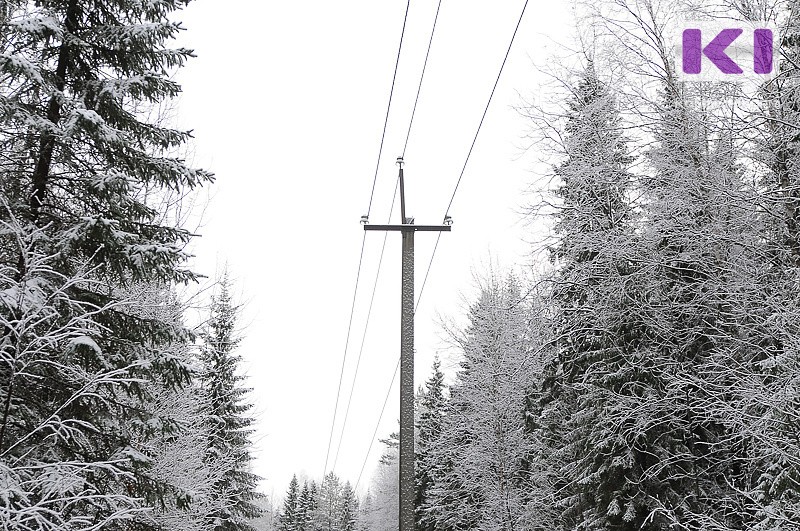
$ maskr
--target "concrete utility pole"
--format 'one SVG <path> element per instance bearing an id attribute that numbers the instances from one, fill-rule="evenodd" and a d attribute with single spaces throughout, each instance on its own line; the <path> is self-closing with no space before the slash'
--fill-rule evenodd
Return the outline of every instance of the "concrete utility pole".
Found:
<path id="1" fill-rule="evenodd" d="M 415 513 L 414 500 L 415 496 L 414 407 L 414 232 L 419 231 L 451 231 L 450 225 L 415 225 L 413 218 L 406 217 L 404 190 L 403 159 L 398 156 L 401 212 L 401 225 L 370 225 L 364 217 L 364 230 L 393 231 L 401 231 L 402 237 L 401 336 L 400 401 L 400 446 L 399 531 L 415 531 Z"/>

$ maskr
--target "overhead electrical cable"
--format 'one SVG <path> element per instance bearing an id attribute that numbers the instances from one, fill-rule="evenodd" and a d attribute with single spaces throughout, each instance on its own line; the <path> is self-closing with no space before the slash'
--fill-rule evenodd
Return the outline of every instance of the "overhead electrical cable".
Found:
<path id="1" fill-rule="evenodd" d="M 361 248 L 352 302 L 345 343 L 343 359 L 338 384 L 333 416 L 327 450 L 326 453 L 325 464 L 323 474 L 323 479 L 327 471 L 327 466 L 334 429 L 339 400 L 345 365 L 347 351 L 351 332 L 359 281 L 363 260 L 366 237 L 366 233 L 362 239 Z"/>
<path id="2" fill-rule="evenodd" d="M 347 422 L 351 403 L 362 356 L 374 301 L 388 236 L 388 232 L 385 232 L 378 263 L 377 270 L 370 300 L 364 329 L 351 387 L 344 416 L 338 444 L 331 470 L 335 470 L 336 465 L 338 461 L 338 456 L 340 451 Z M 391 222 L 391 218 L 395 204 L 399 185 L 399 178 L 396 185 L 389 213 L 387 224 Z"/>
<path id="3" fill-rule="evenodd" d="M 398 356 L 398 360 L 394 370 L 392 379 L 389 386 L 376 426 L 370 441 L 366 456 L 363 463 L 353 490 L 356 491 L 360 482 L 364 470 L 376 436 L 389 398 L 395 381 L 400 364 L 400 359 Z"/>
<path id="4" fill-rule="evenodd" d="M 363 351 L 366 334 L 378 280 L 380 273 L 388 234 L 387 232 L 384 236 L 377 272 L 371 298 L 357 363 L 356 364 L 355 372 L 342 427 L 332 469 L 335 469 L 339 454 L 346 425 L 357 376 Z M 434 18 L 420 77 L 405 140 L 401 158 L 404 157 L 407 148 L 426 70 L 442 2 L 442 0 L 439 0 Z M 387 224 L 391 222 L 391 217 L 395 202 L 399 180 L 396 184 L 395 190 Z"/>
<path id="5" fill-rule="evenodd" d="M 470 158 L 486 116 L 505 65 L 509 55 L 516 35 L 519 28 L 528 4 L 528 0 L 525 0 L 520 15 L 508 46 L 497 76 L 481 118 L 477 129 L 471 144 L 461 171 L 445 213 L 445 219 L 449 212 Z"/>
<path id="6" fill-rule="evenodd" d="M 343 377 L 350 337 L 357 293 L 363 259 L 366 237 L 365 232 L 362 242 L 350 315 L 341 368 L 329 438 L 322 477 L 324 478 L 327 472 L 327 468 L 335 425 L 341 391 Z M 410 5 L 410 0 L 408 0 L 404 16 L 393 75 L 379 149 L 367 213 L 367 218 L 371 210 L 377 178 L 385 137 L 398 68 L 406 26 L 407 19 Z"/>
<path id="7" fill-rule="evenodd" d="M 408 143 L 415 115 L 424 78 L 429 57 L 441 6 L 442 0 L 439 0 L 430 36 L 417 90 L 409 124 L 405 141 L 401 156 L 404 158 Z"/>
<path id="8" fill-rule="evenodd" d="M 528 0 L 525 1 L 506 51 L 494 84 L 477 128 L 458 179 L 444 215 L 446 219 L 464 174 L 497 87 L 508 57 L 528 4 Z M 399 357 L 374 431 L 354 489 L 357 488 L 369 457 L 376 436 L 400 365 Z M 416 314 L 436 253 L 441 235 L 441 231 L 438 236 L 421 286 L 420 293 L 415 306 L 414 313 Z M 407 135 L 406 146 L 409 141 Z M 437 19 L 439 10 L 437 6 Z M 410 133 L 411 123 L 408 128 Z M 420 94 L 418 89 L 417 98 Z M 430 52 L 430 41 L 428 52 Z M 433 36 L 432 31 L 431 40 Z"/>
<path id="9" fill-rule="evenodd" d="M 392 81 L 385 117 L 374 175 L 367 213 L 367 218 L 371 211 L 378 173 L 386 132 L 391 106 L 396 79 L 403 42 L 406 25 L 410 4 L 410 0 L 408 0 L 405 12 L 401 34 L 400 41 L 397 52 L 396 59 Z"/>
<path id="10" fill-rule="evenodd" d="M 398 360 L 393 373 L 393 376 L 386 394 L 378 420 L 376 424 L 375 429 L 371 438 L 369 446 L 355 485 L 354 492 L 357 488 L 361 478 L 367 462 L 384 413 L 400 366 L 400 358 L 398 355 Z M 414 311 L 415 315 L 419 306 L 430 269 L 430 264 L 429 263 L 415 306 Z"/>

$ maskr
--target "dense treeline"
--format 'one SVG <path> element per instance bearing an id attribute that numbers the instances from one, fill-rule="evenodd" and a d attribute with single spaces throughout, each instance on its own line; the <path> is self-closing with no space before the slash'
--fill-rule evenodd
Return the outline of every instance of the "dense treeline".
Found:
<path id="1" fill-rule="evenodd" d="M 488 277 L 469 310 L 468 325 L 455 336 L 460 361 L 449 386 L 439 362 L 417 396 L 417 524 L 421 531 L 504 530 L 649 530 L 769 531 L 800 530 L 800 373 L 800 0 L 719 0 L 712 8 L 681 0 L 601 0 L 582 7 L 583 23 L 594 31 L 581 72 L 562 78 L 568 88 L 561 112 L 530 110 L 543 141 L 559 158 L 552 168 L 550 268 L 529 285 L 513 275 Z M 155 111 L 181 91 L 170 75 L 192 55 L 190 50 L 168 47 L 180 27 L 173 19 L 185 0 L 0 1 L 0 523 L 5 530 L 249 530 L 258 526 L 290 531 L 389 531 L 397 528 L 397 442 L 392 437 L 366 495 L 359 501 L 354 487 L 330 472 L 321 482 L 292 480 L 276 521 L 267 517 L 250 466 L 251 419 L 237 353 L 237 307 L 224 276 L 198 330 L 188 327 L 176 286 L 197 280 L 186 264 L 190 232 L 181 226 L 175 204 L 213 179 L 178 156 L 190 133 L 166 127 Z M 678 79 L 670 37 L 683 18 L 762 21 L 776 23 L 782 61 L 774 78 L 753 83 L 690 83 Z"/>
<path id="2" fill-rule="evenodd" d="M 800 449 L 797 444 L 800 346 L 798 286 L 800 201 L 798 91 L 798 2 L 720 2 L 713 13 L 679 2 L 613 0 L 586 7 L 585 23 L 606 28 L 585 52 L 584 68 L 570 79 L 562 114 L 530 110 L 542 136 L 557 152 L 549 203 L 554 236 L 547 250 L 552 268 L 526 288 L 513 278 L 489 277 L 469 313 L 469 324 L 458 339 L 461 361 L 452 386 L 445 386 L 439 365 L 419 397 L 418 527 L 427 531 L 476 529 L 531 530 L 800 530 Z M 780 27 L 782 63 L 775 78 L 755 84 L 680 82 L 674 70 L 670 35 L 681 19 L 713 17 L 771 21 Z"/>
<path id="3" fill-rule="evenodd" d="M 560 112 L 545 106 L 529 110 L 541 146 L 550 145 L 556 155 L 546 199 L 530 209 L 537 222 L 545 210 L 554 231 L 546 249 L 550 267 L 527 285 L 513 276 L 489 275 L 468 312 L 468 325 L 455 335 L 458 364 L 449 386 L 438 360 L 417 399 L 417 526 L 420 531 L 505 530 L 611 530 L 800 531 L 800 298 L 800 69 L 800 1 L 723 1 L 705 8 L 689 1 L 608 0 L 582 5 L 581 25 L 592 28 L 581 70 L 559 78 L 566 88 Z M 780 65 L 773 79 L 730 83 L 684 82 L 676 75 L 672 44 L 682 19 L 769 21 L 779 27 Z M 356 520 L 356 528 L 368 530 L 397 529 L 396 498 L 382 521 Z M 378 476 L 390 492 L 397 492 L 397 470 L 380 466 Z"/>
<path id="4" fill-rule="evenodd" d="M 394 433 L 387 439 L 381 441 L 386 447 L 369 487 L 363 497 L 359 499 L 349 481 L 343 481 L 334 473 L 329 471 L 321 483 L 306 478 L 301 485 L 295 475 L 291 480 L 282 505 L 272 527 L 280 531 L 390 531 L 397 528 L 399 507 L 398 488 L 398 451 L 399 445 L 398 434 Z"/>
<path id="5" fill-rule="evenodd" d="M 261 512 L 254 504 L 256 477 L 249 473 L 248 411 L 234 353 L 236 309 L 225 280 L 206 314 L 207 325 L 199 331 L 187 327 L 175 286 L 197 280 L 186 264 L 190 232 L 179 225 L 175 204 L 213 178 L 208 172 L 190 167 L 177 155 L 190 133 L 166 127 L 155 111 L 181 91 L 170 75 L 192 55 L 190 50 L 168 46 L 180 28 L 172 15 L 187 2 L 176 0 L 140 1 L 28 1 L 0 2 L 0 528 L 20 530 L 250 530 L 248 519 Z"/>

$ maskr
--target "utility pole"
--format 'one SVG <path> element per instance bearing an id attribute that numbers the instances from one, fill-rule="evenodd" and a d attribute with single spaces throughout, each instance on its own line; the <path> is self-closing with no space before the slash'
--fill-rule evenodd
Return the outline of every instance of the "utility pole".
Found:
<path id="1" fill-rule="evenodd" d="M 414 225 L 414 219 L 406 216 L 404 189 L 403 158 L 398 156 L 400 201 L 401 209 L 401 225 L 369 225 L 367 217 L 362 217 L 365 230 L 388 231 L 400 231 L 402 236 L 401 338 L 400 393 L 400 446 L 399 459 L 400 477 L 399 500 L 399 531 L 415 531 L 415 509 L 414 505 L 415 493 L 414 408 L 414 235 L 415 231 L 450 231 L 450 217 L 445 218 L 445 225 Z"/>

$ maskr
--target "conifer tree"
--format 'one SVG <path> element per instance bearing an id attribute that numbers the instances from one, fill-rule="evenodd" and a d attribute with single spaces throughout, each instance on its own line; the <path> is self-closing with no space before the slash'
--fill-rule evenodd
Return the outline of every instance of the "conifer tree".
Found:
<path id="1" fill-rule="evenodd" d="M 427 504 L 428 491 L 433 481 L 431 474 L 428 468 L 431 464 L 429 457 L 432 445 L 440 435 L 446 403 L 444 392 L 445 387 L 443 374 L 438 356 L 434 362 L 432 375 L 425 383 L 417 398 L 418 404 L 417 408 L 416 459 L 415 497 L 416 519 L 417 528 L 421 531 L 434 531 L 434 520 L 425 513 L 424 508 Z"/>
<path id="2" fill-rule="evenodd" d="M 298 502 L 298 529 L 305 531 L 314 531 L 313 523 L 318 507 L 318 489 L 315 481 L 305 481 Z"/>
<path id="3" fill-rule="evenodd" d="M 800 183 L 798 177 L 800 154 L 797 132 L 800 128 L 800 22 L 800 2 L 791 0 L 784 3 L 773 21 L 780 27 L 775 41 L 784 60 L 776 62 L 778 71 L 774 79 L 764 82 L 745 124 L 759 123 L 755 131 L 756 162 L 765 169 L 761 174 L 758 205 L 760 237 L 764 247 L 754 285 L 758 286 L 759 292 L 747 309 L 750 325 L 746 333 L 749 354 L 736 372 L 732 396 L 736 406 L 722 402 L 717 406 L 741 434 L 742 440 L 752 454 L 747 468 L 756 480 L 746 490 L 745 505 L 752 516 L 754 529 L 797 528 L 800 522 L 800 460 L 789 456 L 800 455 L 800 445 L 794 434 L 799 421 L 797 393 L 788 389 L 797 389 L 800 360 L 797 347 L 800 336 L 800 306 L 795 295 L 800 276 Z M 752 2 L 743 2 L 741 8 L 752 8 Z"/>
<path id="4" fill-rule="evenodd" d="M 155 418 L 172 429 L 154 434 L 139 429 L 134 432 L 134 442 L 151 461 L 152 476 L 162 489 L 170 492 L 154 510 L 141 518 L 148 521 L 154 520 L 163 528 L 175 531 L 192 531 L 211 530 L 206 522 L 209 515 L 219 510 L 225 502 L 218 496 L 215 487 L 227 465 L 226 459 L 207 463 L 205 459 L 206 426 L 204 422 L 206 411 L 198 383 L 193 381 L 189 384 L 177 389 L 167 388 L 151 382 L 147 384 L 149 400 L 141 405 Z M 138 301 L 137 315 L 142 318 L 155 319 L 178 324 L 183 320 L 184 307 L 173 290 L 159 285 L 137 284 L 127 288 L 128 296 Z M 199 369 L 195 348 L 187 341 L 163 345 L 164 354 L 177 358 L 188 364 L 194 377 Z"/>
<path id="5" fill-rule="evenodd" d="M 306 519 L 308 514 L 309 498 L 309 488 L 308 481 L 304 479 L 303 485 L 297 500 L 297 529 L 301 531 L 306 531 Z"/>
<path id="6" fill-rule="evenodd" d="M 399 508 L 399 435 L 395 431 L 386 439 L 380 439 L 385 447 L 377 468 L 371 479 L 370 487 L 361 505 L 357 527 L 360 531 L 397 531 L 399 526 L 398 520 Z"/>
<path id="7" fill-rule="evenodd" d="M 302 521 L 303 510 L 302 507 L 302 498 L 298 492 L 298 488 L 299 484 L 296 475 L 293 475 L 285 498 L 279 521 L 279 531 L 297 531 L 304 528 Z M 305 483 L 302 492 L 303 496 L 308 496 L 307 483 Z"/>
<path id="8" fill-rule="evenodd" d="M 357 497 L 351 485 L 348 480 L 342 487 L 340 498 L 338 521 L 337 527 L 341 531 L 354 531 L 356 524 L 359 506 Z"/>
<path id="9" fill-rule="evenodd" d="M 470 324 L 459 341 L 463 356 L 457 382 L 452 388 L 441 432 L 431 449 L 427 462 L 440 464 L 430 469 L 433 481 L 424 510 L 435 519 L 437 527 L 457 529 L 499 529 L 510 531 L 524 525 L 527 515 L 528 479 L 521 462 L 531 451 L 531 440 L 524 430 L 523 409 L 531 375 L 536 373 L 530 350 L 527 318 L 518 283 L 511 277 L 506 281 L 490 278 L 470 312 Z"/>
<path id="10" fill-rule="evenodd" d="M 642 387 L 650 398 L 650 407 L 630 407 L 630 424 L 624 428 L 626 438 L 641 457 L 640 487 L 636 499 L 638 518 L 647 519 L 651 526 L 679 525 L 689 529 L 725 528 L 744 529 L 752 527 L 740 493 L 748 489 L 753 462 L 747 442 L 730 422 L 731 395 L 727 390 L 736 388 L 737 374 L 754 361 L 752 346 L 741 340 L 754 332 L 762 319 L 757 287 L 763 251 L 757 219 L 753 216 L 754 192 L 743 183 L 736 159 L 736 146 L 725 133 L 715 140 L 712 136 L 714 119 L 704 108 L 705 101 L 716 96 L 706 88 L 667 84 L 654 133 L 657 143 L 647 154 L 654 173 L 640 181 L 647 200 L 643 214 L 649 222 L 642 232 L 644 266 L 636 274 L 641 288 L 637 311 L 647 332 L 639 350 L 644 356 L 641 371 L 648 379 Z"/>
<path id="11" fill-rule="evenodd" d="M 320 485 L 318 493 L 316 516 L 314 522 L 314 528 L 323 531 L 340 531 L 342 506 L 342 492 L 343 486 L 339 478 L 333 471 L 327 473 Z"/>
<path id="12" fill-rule="evenodd" d="M 182 195 L 212 179 L 210 173 L 189 167 L 175 153 L 191 135 L 148 121 L 145 110 L 178 95 L 180 88 L 170 75 L 192 55 L 190 50 L 168 46 L 181 27 L 172 16 L 187 2 L 176 0 L 154 2 L 69 0 L 61 2 L 4 2 L 0 19 L 0 153 L 0 293 L 4 294 L 0 310 L 0 463 L 9 497 L 4 497 L 3 526 L 18 529 L 67 529 L 103 525 L 110 528 L 134 520 L 142 530 L 155 525 L 143 515 L 158 503 L 174 503 L 174 491 L 153 476 L 152 461 L 138 441 L 174 428 L 173 422 L 155 417 L 145 406 L 153 389 L 187 385 L 189 373 L 184 360 L 169 354 L 168 345 L 188 341 L 189 335 L 181 324 L 142 316 L 136 301 L 125 297 L 134 282 L 163 284 L 193 280 L 194 274 L 183 266 L 190 233 L 170 222 L 169 212 L 158 211 L 159 201 L 168 194 Z"/>
<path id="13" fill-rule="evenodd" d="M 554 172 L 562 180 L 556 194 L 561 200 L 555 224 L 558 241 L 551 254 L 557 268 L 553 295 L 556 306 L 555 324 L 557 352 L 547 365 L 538 400 L 529 403 L 528 415 L 536 427 L 535 432 L 550 448 L 550 452 L 555 458 L 550 471 L 555 504 L 563 513 L 556 518 L 566 528 L 581 525 L 581 529 L 597 529 L 607 525 L 620 525 L 630 494 L 626 469 L 632 465 L 625 445 L 608 430 L 610 419 L 606 418 L 608 394 L 637 379 L 628 370 L 630 360 L 625 358 L 635 343 L 636 327 L 632 309 L 626 302 L 630 273 L 633 232 L 629 199 L 632 177 L 627 170 L 632 161 L 621 133 L 619 115 L 613 95 L 597 74 L 590 61 L 569 101 L 562 149 L 566 159 Z"/>
<path id="14" fill-rule="evenodd" d="M 235 329 L 238 309 L 233 303 L 229 289 L 229 281 L 226 272 L 219 284 L 219 293 L 213 299 L 201 354 L 205 366 L 202 378 L 209 409 L 208 414 L 209 434 L 206 450 L 206 461 L 228 460 L 229 464 L 216 486 L 217 493 L 228 502 L 224 510 L 213 516 L 216 531 L 250 530 L 247 519 L 259 516 L 259 510 L 253 502 L 257 498 L 256 485 L 259 477 L 249 471 L 251 461 L 249 436 L 252 432 L 253 419 L 245 414 L 253 407 L 244 400 L 249 390 L 241 385 L 245 377 L 237 373 L 241 357 L 234 352 L 240 341 Z M 295 492 L 298 486 L 294 480 Z"/>

